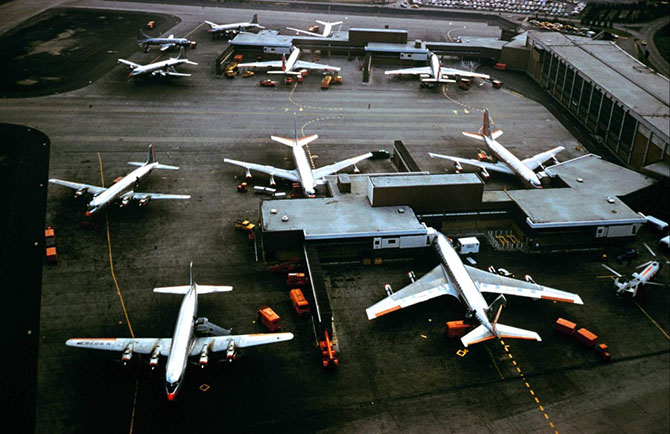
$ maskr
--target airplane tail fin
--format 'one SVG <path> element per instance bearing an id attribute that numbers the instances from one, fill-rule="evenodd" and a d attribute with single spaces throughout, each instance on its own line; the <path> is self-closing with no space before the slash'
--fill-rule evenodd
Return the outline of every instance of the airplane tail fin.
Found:
<path id="1" fill-rule="evenodd" d="M 481 135 L 490 139 L 494 140 L 501 136 L 504 133 L 500 130 L 496 130 L 494 132 L 491 128 L 491 123 L 489 114 L 487 109 L 485 109 L 483 117 L 483 127 L 482 125 Z"/>
<path id="2" fill-rule="evenodd" d="M 147 160 L 144 162 L 128 162 L 129 165 L 141 167 L 153 163 L 157 163 L 156 155 L 155 152 L 155 148 L 153 144 L 150 144 L 149 147 Z M 154 169 L 175 170 L 179 170 L 179 167 L 175 166 L 161 164 L 157 164 Z"/>
<path id="3" fill-rule="evenodd" d="M 220 292 L 227 292 L 232 290 L 233 286 L 197 285 L 193 279 L 193 263 L 191 260 L 189 267 L 190 284 L 181 286 L 165 287 L 154 288 L 154 293 L 175 294 L 185 295 L 195 284 L 197 295 L 202 294 L 206 294 Z"/>
<path id="4" fill-rule="evenodd" d="M 494 327 L 498 321 L 502 308 L 506 306 L 506 298 L 501 293 L 486 309 L 487 316 L 489 320 Z"/>
<path id="5" fill-rule="evenodd" d="M 148 157 L 146 161 L 146 164 L 148 164 L 152 163 L 156 161 L 156 157 L 154 145 L 150 143 L 148 153 Z"/>
<path id="6" fill-rule="evenodd" d="M 258 18 L 257 13 L 255 13 L 252 18 L 251 23 L 254 24 L 258 24 Z"/>
<path id="7" fill-rule="evenodd" d="M 535 332 L 500 324 L 494 326 L 497 336 L 489 330 L 484 325 L 480 325 L 464 336 L 461 339 L 462 344 L 466 347 L 470 345 L 486 341 L 491 339 L 498 338 L 523 339 L 541 341 L 541 337 Z"/>
<path id="8" fill-rule="evenodd" d="M 282 60 L 281 67 L 281 71 L 284 72 L 286 71 L 286 58 L 285 54 L 282 54 Z"/>

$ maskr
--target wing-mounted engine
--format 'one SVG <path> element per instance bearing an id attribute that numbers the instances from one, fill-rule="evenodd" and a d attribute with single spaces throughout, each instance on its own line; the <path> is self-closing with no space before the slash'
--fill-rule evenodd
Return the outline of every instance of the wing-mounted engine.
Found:
<path id="1" fill-rule="evenodd" d="M 226 351 L 226 359 L 228 362 L 232 362 L 236 360 L 237 352 L 237 348 L 235 342 L 235 340 L 231 339 L 228 343 Z"/>
<path id="2" fill-rule="evenodd" d="M 480 170 L 480 173 L 482 177 L 484 180 L 488 180 L 490 176 L 490 174 L 483 166 Z"/>
<path id="3" fill-rule="evenodd" d="M 153 349 L 150 356 L 149 364 L 152 370 L 156 368 L 157 367 L 159 363 L 159 359 L 161 352 L 161 347 L 160 345 L 156 345 Z"/>
<path id="4" fill-rule="evenodd" d="M 463 171 L 463 167 L 462 166 L 458 161 L 454 161 L 454 166 L 456 173 L 461 173 Z"/>
<path id="5" fill-rule="evenodd" d="M 87 187 L 83 187 L 77 190 L 76 191 L 74 195 L 75 198 L 79 198 L 83 196 L 86 192 L 87 194 L 88 189 Z"/>
<path id="6" fill-rule="evenodd" d="M 121 198 L 119 206 L 120 207 L 122 208 L 127 206 L 133 198 L 134 191 L 130 191 L 126 193 L 121 197 Z"/>
<path id="7" fill-rule="evenodd" d="M 204 368 L 208 366 L 209 356 L 209 343 L 205 344 L 203 344 L 199 354 L 199 358 L 198 365 L 202 368 Z"/>
<path id="8" fill-rule="evenodd" d="M 126 347 L 123 352 L 121 360 L 125 367 L 132 358 L 134 353 L 134 344 L 135 343 L 131 342 Z"/>
<path id="9" fill-rule="evenodd" d="M 151 200 L 151 196 L 147 195 L 138 201 L 138 205 L 141 207 L 146 206 L 149 202 Z"/>

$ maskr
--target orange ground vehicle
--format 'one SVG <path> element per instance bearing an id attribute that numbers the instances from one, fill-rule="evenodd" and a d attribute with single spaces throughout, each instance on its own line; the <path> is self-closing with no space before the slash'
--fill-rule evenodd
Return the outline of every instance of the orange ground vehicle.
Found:
<path id="1" fill-rule="evenodd" d="M 272 332 L 281 330 L 280 318 L 271 308 L 266 306 L 261 306 L 258 311 L 258 317 L 265 327 Z"/>
<path id="2" fill-rule="evenodd" d="M 307 277 L 306 277 L 305 273 L 288 273 L 287 278 L 287 285 L 290 287 L 300 287 L 306 285 L 307 281 Z"/>
<path id="3" fill-rule="evenodd" d="M 302 315 L 306 314 L 310 312 L 310 308 L 309 304 L 304 296 L 303 292 L 298 288 L 290 290 L 290 298 L 294 309 L 298 315 Z"/>

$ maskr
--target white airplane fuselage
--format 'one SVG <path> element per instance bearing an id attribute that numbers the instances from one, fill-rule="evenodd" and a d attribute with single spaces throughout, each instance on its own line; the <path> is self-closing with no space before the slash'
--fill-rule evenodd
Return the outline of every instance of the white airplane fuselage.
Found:
<path id="1" fill-rule="evenodd" d="M 158 164 L 158 162 L 153 162 L 137 168 L 114 184 L 106 190 L 93 197 L 93 198 L 88 204 L 88 209 L 85 216 L 89 217 L 123 195 L 125 193 L 133 188 L 135 183 L 139 182 L 144 177 L 150 173 Z"/>
<path id="2" fill-rule="evenodd" d="M 440 62 L 438 56 L 432 53 L 431 52 L 430 59 L 430 65 L 432 73 L 432 78 L 440 80 L 440 68 L 441 70 Z"/>
<path id="3" fill-rule="evenodd" d="M 502 145 L 492 138 L 484 136 L 485 142 L 490 152 L 495 156 L 497 160 L 501 162 L 529 185 L 536 188 L 541 188 L 541 183 L 538 177 L 534 171 L 530 169 L 521 161 Z"/>
<path id="4" fill-rule="evenodd" d="M 284 66 L 284 70 L 285 72 L 292 71 L 300 55 L 300 49 L 295 47 L 289 56 L 286 60 Z"/>
<path id="5" fill-rule="evenodd" d="M 467 311 L 472 312 L 477 319 L 495 336 L 498 335 L 494 327 L 489 320 L 486 311 L 488 304 L 477 287 L 465 268 L 458 254 L 449 241 L 442 233 L 437 232 L 433 246 L 440 258 L 442 268 L 447 279 L 458 293 L 461 301 L 465 304 Z"/>
<path id="6" fill-rule="evenodd" d="M 172 58 L 167 60 L 149 64 L 145 65 L 141 65 L 135 68 L 130 72 L 129 77 L 135 77 L 155 71 L 184 63 L 188 63 L 187 59 L 180 59 Z"/>
<path id="7" fill-rule="evenodd" d="M 195 324 L 195 320 L 197 313 L 197 293 L 196 286 L 194 283 L 184 297 L 179 312 L 172 340 L 170 351 L 167 358 L 166 365 L 165 381 L 167 397 L 170 401 L 174 400 L 183 380 L 188 362 L 188 358 L 194 344 Z"/>
<path id="8" fill-rule="evenodd" d="M 300 184 L 306 197 L 314 198 L 316 194 L 315 187 L 316 189 L 316 181 L 314 178 L 310 162 L 304 149 L 300 146 L 293 146 L 292 149 L 294 161 Z"/>
<path id="9" fill-rule="evenodd" d="M 185 38 L 148 38 L 140 41 L 140 45 L 159 45 L 170 44 L 180 46 L 189 46 L 191 43 L 191 41 Z"/>
<path id="10" fill-rule="evenodd" d="M 248 28 L 264 28 L 254 23 L 246 22 L 241 22 L 239 23 L 223 24 L 221 25 L 211 26 L 208 32 L 215 33 L 235 30 L 238 31 L 246 30 Z"/>

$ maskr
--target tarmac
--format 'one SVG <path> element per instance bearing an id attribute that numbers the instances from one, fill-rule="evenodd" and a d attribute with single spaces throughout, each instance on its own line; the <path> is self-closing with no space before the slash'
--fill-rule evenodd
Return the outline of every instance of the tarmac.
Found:
<path id="1" fill-rule="evenodd" d="M 600 263 L 600 252 L 537 256 L 494 252 L 486 247 L 475 257 L 481 267 L 502 266 L 519 276 L 529 272 L 537 282 L 581 294 L 584 307 L 509 297 L 502 323 L 538 331 L 543 342 L 492 341 L 463 350 L 458 341 L 444 341 L 444 321 L 462 319 L 463 307 L 447 296 L 370 322 L 364 309 L 384 297 L 384 282 L 398 289 L 407 284 L 406 271 L 414 269 L 418 277 L 436 265 L 429 261 L 400 261 L 374 266 L 325 264 L 326 283 L 336 323 L 340 364 L 334 372 L 322 370 L 311 321 L 294 316 L 283 277 L 269 272 L 266 265 L 257 261 L 258 249 L 231 226 L 236 218 L 258 219 L 261 195 L 235 193 L 244 170 L 222 163 L 226 157 L 292 169 L 288 148 L 271 142 L 269 135 L 291 135 L 294 111 L 302 133 L 320 135 L 308 148 L 316 167 L 380 148 L 392 149 L 393 140 L 402 140 L 423 170 L 444 174 L 444 161 L 429 159 L 428 151 L 473 158 L 478 147 L 460 132 L 478 130 L 485 106 L 504 135 L 498 140 L 522 158 L 561 144 L 567 149 L 557 157 L 562 160 L 585 154 L 582 144 L 541 103 L 505 88 L 498 90 L 485 83 L 464 91 L 452 85 L 442 89 L 420 89 L 417 81 L 386 78 L 382 66 L 373 68 L 371 85 L 361 84 L 360 59 L 321 56 L 320 62 L 341 66 L 344 83 L 322 92 L 317 73 L 306 76 L 304 84 L 266 88 L 258 86 L 265 74 L 231 80 L 214 75 L 214 61 L 226 42 L 211 40 L 201 21 L 231 22 L 249 19 L 252 10 L 115 2 L 74 2 L 89 7 L 145 9 L 179 17 L 180 23 L 166 31 L 198 40 L 198 49 L 186 51 L 186 57 L 200 64 L 177 67 L 193 77 L 134 85 L 121 65 L 114 66 L 86 87 L 50 96 L 0 100 L 0 119 L 44 131 L 51 140 L 50 177 L 104 185 L 132 170 L 125 162 L 144 159 L 148 143 L 155 143 L 159 162 L 181 166 L 180 171 L 156 171 L 143 181 L 139 190 L 192 195 L 191 201 L 156 201 L 143 208 L 110 209 L 94 229 L 82 227 L 84 202 L 72 199 L 73 191 L 50 184 L 45 221 L 57 230 L 59 264 L 43 268 L 36 412 L 36 433 L 107 432 L 321 432 L 328 433 L 667 432 L 670 426 L 669 291 L 651 286 L 639 300 L 620 300 Z M 282 318 L 282 330 L 295 333 L 294 341 L 245 350 L 236 363 L 189 369 L 177 402 L 165 399 L 162 366 L 153 373 L 143 361 L 122 368 L 119 354 L 73 349 L 63 344 L 72 337 L 170 337 L 181 299 L 152 293 L 152 287 L 186 284 L 191 260 L 198 283 L 234 285 L 232 293 L 201 296 L 198 314 L 237 333 L 263 332 L 254 314 L 260 305 L 270 305 Z M 449 28 L 487 37 L 497 30 L 484 24 L 388 18 L 375 21 L 352 14 L 345 25 L 409 28 L 411 38 L 440 40 Z M 565 317 L 596 333 L 611 348 L 612 362 L 602 365 L 594 351 L 552 331 L 557 317 Z M 258 19 L 276 29 L 290 24 L 306 28 L 315 16 L 266 10 Z M 368 160 L 358 165 L 362 172 L 392 172 L 395 168 L 388 160 Z M 521 188 L 514 179 L 493 175 L 486 189 Z M 644 241 L 656 249 L 658 234 L 646 227 L 634 242 L 638 249 Z M 138 47 L 129 59 L 144 64 L 159 58 L 157 49 L 145 54 Z M 631 264 L 609 264 L 628 274 L 649 255 L 643 252 Z M 121 46 L 131 46 L 136 32 L 118 35 Z M 94 67 L 83 62 L 70 64 L 76 72 Z M 267 177 L 259 174 L 251 182 L 267 186 Z M 667 264 L 657 279 L 668 284 Z M 628 245 L 605 251 L 611 257 Z M 279 191 L 290 191 L 290 184 L 279 183 Z M 155 18 L 156 13 L 147 13 L 143 22 Z"/>

